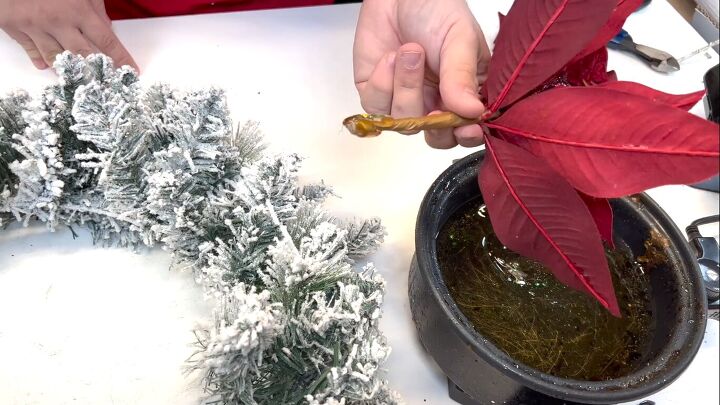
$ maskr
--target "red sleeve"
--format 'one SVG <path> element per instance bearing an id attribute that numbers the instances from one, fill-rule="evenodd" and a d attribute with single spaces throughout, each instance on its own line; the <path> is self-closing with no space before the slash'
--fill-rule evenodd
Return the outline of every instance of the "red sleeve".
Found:
<path id="1" fill-rule="evenodd" d="M 217 0 L 213 1 L 207 0 L 105 0 L 106 9 L 110 18 L 114 20 L 119 19 L 139 18 L 220 12 L 296 7 L 333 4 L 333 0 Z"/>

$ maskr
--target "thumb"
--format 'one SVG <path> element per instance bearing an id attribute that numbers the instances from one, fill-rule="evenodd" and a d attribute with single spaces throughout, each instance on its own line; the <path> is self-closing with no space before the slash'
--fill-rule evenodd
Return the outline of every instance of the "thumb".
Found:
<path id="1" fill-rule="evenodd" d="M 481 42 L 478 35 L 472 27 L 456 27 L 451 29 L 446 38 L 441 50 L 439 76 L 439 84 L 440 94 L 444 105 L 451 111 L 461 116 L 469 118 L 480 117 L 486 110 L 479 98 L 479 87 L 478 68 L 481 51 Z"/>

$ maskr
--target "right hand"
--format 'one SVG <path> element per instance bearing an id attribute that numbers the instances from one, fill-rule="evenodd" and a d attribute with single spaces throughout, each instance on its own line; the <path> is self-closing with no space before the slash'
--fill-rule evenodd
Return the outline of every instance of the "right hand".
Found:
<path id="1" fill-rule="evenodd" d="M 106 12 L 103 0 L 0 0 L 0 28 L 21 45 L 37 69 L 44 69 L 52 65 L 57 54 L 67 51 L 85 56 L 97 51 L 101 52 L 111 57 L 117 66 L 129 65 L 137 69 L 136 63 L 111 29 L 111 22 Z"/>
<path id="2" fill-rule="evenodd" d="M 362 6 L 356 32 L 354 48 L 354 67 L 355 81 L 364 111 L 374 114 L 389 114 L 396 118 L 418 116 L 441 111 L 450 111 L 467 118 L 478 118 L 486 111 L 479 97 L 479 85 L 485 80 L 490 53 L 483 34 L 465 0 L 365 0 Z M 424 131 L 426 142 L 433 148 L 450 148 L 459 144 L 468 147 L 479 146 L 483 141 L 483 129 L 478 125 L 470 125 L 453 129 Z"/>

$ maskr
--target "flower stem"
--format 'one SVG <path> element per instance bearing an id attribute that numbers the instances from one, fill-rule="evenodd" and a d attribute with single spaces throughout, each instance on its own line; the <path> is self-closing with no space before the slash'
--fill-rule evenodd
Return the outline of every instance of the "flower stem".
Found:
<path id="1" fill-rule="evenodd" d="M 393 118 L 385 115 L 369 114 L 361 114 L 352 116 L 347 118 L 343 121 L 343 125 L 353 134 L 360 137 L 373 137 L 379 135 L 383 131 L 390 131 L 414 133 L 424 130 L 453 128 L 480 123 L 484 121 L 485 116 L 474 119 L 465 118 L 451 112 L 444 112 L 423 117 Z"/>

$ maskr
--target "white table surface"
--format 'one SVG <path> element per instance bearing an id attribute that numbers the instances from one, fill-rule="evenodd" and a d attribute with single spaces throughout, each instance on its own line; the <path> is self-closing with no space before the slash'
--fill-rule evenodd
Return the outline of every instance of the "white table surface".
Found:
<path id="1" fill-rule="evenodd" d="M 415 214 L 427 187 L 452 160 L 471 152 L 461 148 L 443 152 L 427 148 L 421 138 L 388 134 L 373 140 L 361 140 L 342 132 L 341 119 L 361 110 L 353 85 L 351 49 L 358 5 L 309 8 L 115 22 L 116 31 L 141 66 L 145 83 L 164 81 L 184 89 L 214 85 L 226 89 L 234 120 L 260 120 L 272 150 L 305 155 L 304 178 L 331 183 L 342 198 L 331 202 L 332 209 L 341 214 L 381 217 L 390 232 L 386 242 L 373 259 L 389 283 L 382 327 L 394 350 L 387 364 L 390 385 L 410 404 L 449 404 L 444 377 L 420 347 L 410 315 L 407 294 L 407 273 L 412 254 Z M 196 404 L 202 393 L 195 376 L 183 376 L 182 363 L 193 352 L 191 328 L 207 319 L 210 310 L 190 275 L 168 271 L 169 257 L 160 250 L 137 254 L 120 249 L 94 248 L 85 230 L 75 241 L 66 229 L 50 235 L 41 227 L 0 232 L 0 404 Z M 656 0 L 650 7 L 630 17 L 626 27 L 637 41 L 680 56 L 705 44 L 700 37 L 665 1 Z M 676 383 L 650 398 L 660 404 L 718 404 L 718 322 L 710 322 L 705 341 L 695 361 Z M 717 55 L 695 57 L 672 75 L 659 75 L 628 55 L 611 52 L 610 64 L 621 79 L 635 80 L 669 92 L 686 92 L 702 89 L 702 74 L 717 62 Z M 718 213 L 718 195 L 681 186 L 659 188 L 651 193 L 682 229 L 695 218 Z M 53 73 L 36 71 L 18 46 L 0 33 L 0 92 L 20 87 L 35 92 L 54 80 Z M 510 0 L 469 1 L 490 42 L 498 28 L 496 12 L 509 9 Z"/>

